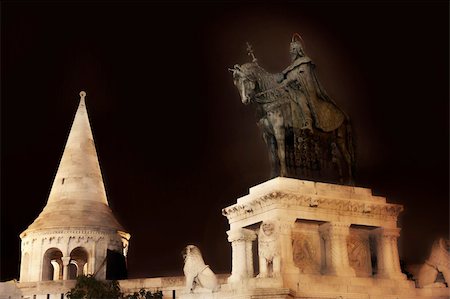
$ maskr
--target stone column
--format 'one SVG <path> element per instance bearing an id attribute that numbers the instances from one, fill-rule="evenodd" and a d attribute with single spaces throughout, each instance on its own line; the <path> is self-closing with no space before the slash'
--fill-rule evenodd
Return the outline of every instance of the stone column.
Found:
<path id="1" fill-rule="evenodd" d="M 252 242 L 254 239 L 252 240 L 248 240 L 245 242 L 246 250 L 246 260 L 247 274 L 249 278 L 250 278 L 254 277 L 254 273 L 253 256 L 253 246 Z"/>
<path id="2" fill-rule="evenodd" d="M 253 277 L 254 274 L 253 265 L 252 242 L 256 239 L 256 234 L 254 231 L 247 229 L 242 228 L 238 229 L 227 231 L 228 237 L 228 241 L 232 243 L 232 273 L 228 280 L 229 283 L 234 283 L 241 282 L 249 278 Z"/>
<path id="3" fill-rule="evenodd" d="M 399 236 L 400 229 L 396 228 L 378 228 L 373 231 L 376 239 L 377 268 L 377 272 L 376 277 L 378 278 L 397 279 L 402 280 L 406 279 L 406 275 L 401 272 L 399 257 L 398 251 L 397 240 Z"/>
<path id="4" fill-rule="evenodd" d="M 53 280 L 60 280 L 60 265 L 57 260 L 51 260 L 51 264 L 52 264 L 54 270 L 53 273 Z"/>
<path id="5" fill-rule="evenodd" d="M 293 243 L 292 228 L 295 223 L 295 220 L 291 221 L 279 221 L 280 228 L 279 235 L 280 248 L 281 260 L 281 273 L 300 273 L 299 269 L 295 266 L 293 254 Z"/>
<path id="6" fill-rule="evenodd" d="M 329 275 L 344 276 L 355 276 L 355 272 L 353 268 L 350 267 L 349 262 L 347 246 L 347 238 L 349 235 L 349 224 L 332 222 L 321 225 L 319 229 L 321 236 L 324 240 L 325 244 L 325 274 Z"/>
<path id="7" fill-rule="evenodd" d="M 62 257 L 63 267 L 63 280 L 68 280 L 69 274 L 69 269 L 70 257 Z"/>
<path id="8" fill-rule="evenodd" d="M 89 252 L 88 261 L 88 268 L 86 274 L 94 274 L 96 271 L 96 247 L 97 241 L 96 239 L 93 243 L 91 248 Z"/>
<path id="9" fill-rule="evenodd" d="M 88 271 L 88 263 L 85 263 L 83 267 L 83 269 L 82 273 L 83 271 L 82 275 L 86 275 L 90 274 Z"/>

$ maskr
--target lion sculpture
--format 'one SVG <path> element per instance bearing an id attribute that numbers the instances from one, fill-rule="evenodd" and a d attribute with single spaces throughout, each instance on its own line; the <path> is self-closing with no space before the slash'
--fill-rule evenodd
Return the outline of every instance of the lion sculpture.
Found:
<path id="1" fill-rule="evenodd" d="M 422 265 L 417 275 L 417 283 L 419 287 L 428 287 L 437 286 L 440 284 L 435 282 L 439 272 L 441 272 L 447 285 L 450 283 L 450 241 L 442 238 L 434 242 L 429 259 Z"/>
<path id="2" fill-rule="evenodd" d="M 279 277 L 281 269 L 281 261 L 279 245 L 278 239 L 278 235 L 275 223 L 270 221 L 265 221 L 261 224 L 258 236 L 258 244 L 259 264 L 259 268 L 260 272 L 257 278 L 274 277 Z"/>
<path id="3" fill-rule="evenodd" d="M 204 261 L 201 253 L 198 247 L 191 245 L 187 245 L 182 253 L 184 260 L 184 266 L 183 270 L 186 278 L 186 288 L 188 292 L 192 293 L 197 285 L 215 292 L 219 290 L 219 284 L 216 276 L 210 268 Z"/>

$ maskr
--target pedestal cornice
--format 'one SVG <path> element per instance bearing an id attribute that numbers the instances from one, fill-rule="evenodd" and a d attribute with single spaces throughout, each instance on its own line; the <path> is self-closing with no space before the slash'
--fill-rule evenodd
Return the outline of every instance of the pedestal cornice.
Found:
<path id="1" fill-rule="evenodd" d="M 274 191 L 264 195 L 249 199 L 244 202 L 227 207 L 222 210 L 222 214 L 228 218 L 228 220 L 233 220 L 251 216 L 270 209 L 301 209 L 327 211 L 335 213 L 337 211 L 344 215 L 353 216 L 360 215 L 364 217 L 383 219 L 391 219 L 395 220 L 403 209 L 403 205 L 373 202 L 369 200 L 334 198 L 318 195 L 307 195 L 278 191 Z"/>

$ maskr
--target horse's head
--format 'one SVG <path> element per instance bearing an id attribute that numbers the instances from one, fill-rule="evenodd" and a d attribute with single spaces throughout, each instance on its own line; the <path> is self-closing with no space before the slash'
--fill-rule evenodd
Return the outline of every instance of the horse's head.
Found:
<path id="1" fill-rule="evenodd" d="M 233 69 L 228 69 L 232 72 L 234 84 L 237 88 L 241 97 L 242 104 L 249 104 L 257 92 L 258 86 L 257 79 L 255 71 L 256 67 L 258 67 L 256 63 L 252 62 L 253 63 L 247 63 L 240 66 L 236 64 Z"/>

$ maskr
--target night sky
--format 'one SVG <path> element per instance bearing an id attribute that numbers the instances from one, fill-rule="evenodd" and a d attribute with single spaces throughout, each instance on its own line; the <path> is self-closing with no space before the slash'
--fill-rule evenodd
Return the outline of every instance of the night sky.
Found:
<path id="1" fill-rule="evenodd" d="M 38 3 L 28 2 L 1 2 L 1 281 L 19 277 L 20 233 L 33 222 L 45 205 L 79 100 L 80 89 L 87 92 L 86 102 L 110 205 L 118 220 L 131 234 L 128 262 L 130 278 L 170 275 L 182 275 L 181 249 L 188 244 L 198 244 L 206 261 L 217 274 L 231 271 L 231 247 L 226 238 L 227 222 L 220 209 L 236 202 L 237 198 L 247 194 L 248 188 L 269 179 L 269 163 L 266 149 L 255 122 L 255 107 L 242 105 L 227 68 L 250 61 L 245 51 L 247 41 L 251 43 L 261 65 L 271 72 L 279 72 L 289 64 L 289 41 L 294 32 L 300 33 L 305 41 L 306 53 L 316 62 L 319 79 L 329 94 L 352 119 L 356 141 L 358 166 L 357 185 L 372 188 L 375 195 L 387 196 L 389 202 L 406 205 L 400 220 L 402 235 L 399 242 L 401 258 L 410 263 L 423 262 L 434 237 L 448 236 L 449 226 L 449 20 L 448 1 L 341 2 L 319 1 L 279 3 L 199 2 L 152 2 Z"/>

